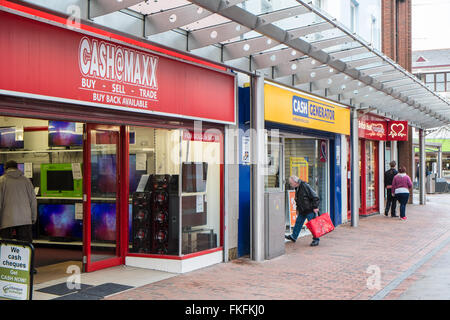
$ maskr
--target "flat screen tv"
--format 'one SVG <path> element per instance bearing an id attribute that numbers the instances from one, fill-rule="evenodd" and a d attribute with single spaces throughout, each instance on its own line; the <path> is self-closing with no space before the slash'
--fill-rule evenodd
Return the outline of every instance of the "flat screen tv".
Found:
<path id="1" fill-rule="evenodd" d="M 205 192 L 206 190 L 207 179 L 208 163 L 204 162 L 193 162 L 189 163 L 182 163 L 182 193 L 188 193 Z"/>
<path id="2" fill-rule="evenodd" d="M 23 128 L 9 127 L 2 127 L 4 128 L 0 128 L 0 148 L 5 149 L 23 149 L 24 147 L 24 143 Z"/>
<path id="3" fill-rule="evenodd" d="M 41 195 L 44 197 L 82 197 L 82 179 L 74 179 L 72 171 L 72 163 L 62 163 L 60 164 L 41 164 L 41 171 L 40 175 L 41 185 Z"/>
<path id="4" fill-rule="evenodd" d="M 0 175 L 1 177 L 4 173 L 5 169 L 4 170 L 5 166 L 4 164 L 0 164 Z M 24 163 L 18 163 L 18 169 L 22 171 L 23 173 L 24 171 Z"/>
<path id="5" fill-rule="evenodd" d="M 116 203 L 91 203 L 91 211 L 92 231 L 91 236 L 93 241 L 99 241 L 112 242 L 116 241 Z M 131 214 L 132 206 L 133 205 L 129 204 L 129 216 L 128 223 L 129 241 L 132 241 L 132 216 Z"/>
<path id="6" fill-rule="evenodd" d="M 62 146 L 66 147 L 77 146 L 82 146 L 83 140 L 83 136 L 82 131 L 77 130 L 77 123 L 73 122 L 55 121 L 49 121 L 48 130 L 48 143 L 49 147 L 60 147 Z"/>
<path id="7" fill-rule="evenodd" d="M 116 155 L 93 155 L 91 158 L 91 191 L 93 196 L 104 196 L 110 194 L 115 194 L 116 190 Z M 136 170 L 136 154 L 130 154 L 129 163 L 129 191 L 130 195 L 135 192 L 139 183 L 141 176 L 146 173 L 146 170 Z"/>
<path id="8" fill-rule="evenodd" d="M 75 204 L 39 204 L 38 207 L 39 235 L 45 237 L 56 238 L 62 240 L 82 240 L 82 220 L 75 220 Z"/>

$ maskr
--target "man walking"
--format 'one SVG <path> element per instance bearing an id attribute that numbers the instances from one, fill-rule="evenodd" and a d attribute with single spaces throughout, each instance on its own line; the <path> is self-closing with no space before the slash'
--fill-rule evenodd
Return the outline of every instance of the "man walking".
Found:
<path id="1" fill-rule="evenodd" d="M 32 241 L 32 224 L 36 223 L 37 215 L 37 203 L 34 188 L 30 180 L 23 175 L 22 171 L 19 170 L 16 162 L 12 160 L 6 163 L 5 168 L 5 174 L 0 177 L 0 237 L 4 239 L 14 239 L 13 232 L 15 231 L 17 240 L 25 241 L 31 243 Z"/>
<path id="2" fill-rule="evenodd" d="M 389 210 L 390 208 L 391 210 L 391 217 L 398 217 L 395 213 L 396 207 L 396 202 L 397 200 L 394 194 L 393 196 L 391 190 L 392 186 L 392 182 L 394 178 L 398 173 L 399 172 L 395 169 L 396 165 L 396 162 L 391 160 L 390 165 L 390 169 L 386 171 L 384 175 L 384 179 L 385 187 L 387 191 L 387 199 L 385 209 L 385 216 L 388 216 Z"/>
<path id="3" fill-rule="evenodd" d="M 291 235 L 285 235 L 285 238 L 295 243 L 298 237 L 302 227 L 306 219 L 308 220 L 314 219 L 316 215 L 319 211 L 319 204 L 320 200 L 316 192 L 305 182 L 296 176 L 292 176 L 289 180 L 291 187 L 295 188 L 295 198 L 297 213 L 297 217 L 293 231 Z M 319 238 L 314 238 L 310 246 L 315 246 L 319 245 Z"/>

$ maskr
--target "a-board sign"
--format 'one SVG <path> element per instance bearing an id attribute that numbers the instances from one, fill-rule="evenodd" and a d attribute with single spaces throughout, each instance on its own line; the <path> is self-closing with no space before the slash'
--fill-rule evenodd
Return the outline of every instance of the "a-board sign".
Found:
<path id="1" fill-rule="evenodd" d="M 33 280 L 33 273 L 34 251 L 32 244 L 20 241 L 0 240 L 0 299 L 17 300 L 32 300 Z"/>

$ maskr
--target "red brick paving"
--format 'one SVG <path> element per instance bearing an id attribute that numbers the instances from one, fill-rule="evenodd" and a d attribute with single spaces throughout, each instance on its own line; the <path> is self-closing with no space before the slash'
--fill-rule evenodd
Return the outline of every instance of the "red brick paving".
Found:
<path id="1" fill-rule="evenodd" d="M 421 260 L 426 255 L 444 241 L 450 237 L 450 195 L 433 195 L 428 197 L 427 206 L 407 205 L 407 222 L 378 215 L 360 219 L 358 228 L 354 228 L 347 224 L 339 226 L 331 233 L 325 236 L 318 247 L 310 247 L 311 238 L 306 236 L 286 245 L 286 254 L 275 259 L 258 262 L 243 258 L 216 265 L 137 288 L 108 298 L 118 300 L 138 299 L 153 300 L 191 300 L 295 300 L 316 299 L 339 300 L 368 300 L 380 290 L 367 288 L 367 280 L 372 275 L 366 272 L 368 267 L 372 265 L 380 267 L 381 273 L 381 289 Z M 414 274 L 389 293 L 385 299 L 396 299 L 414 281 L 421 278 L 421 272 L 433 261 L 428 261 Z M 450 250 L 450 245 L 441 250 Z M 438 257 L 438 253 L 431 260 Z"/>

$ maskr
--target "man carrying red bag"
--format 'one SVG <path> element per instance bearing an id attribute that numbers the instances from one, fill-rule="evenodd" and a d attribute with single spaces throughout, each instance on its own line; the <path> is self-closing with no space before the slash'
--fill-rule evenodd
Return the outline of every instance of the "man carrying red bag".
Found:
<path id="1" fill-rule="evenodd" d="M 309 221 L 315 218 L 319 211 L 319 204 L 320 200 L 316 192 L 305 182 L 296 176 L 290 176 L 289 181 L 291 187 L 295 188 L 295 198 L 297 213 L 297 217 L 293 231 L 291 235 L 285 235 L 285 238 L 295 243 L 298 237 L 302 227 L 306 219 Z M 313 238 L 313 242 L 309 245 L 315 246 L 319 245 L 319 238 Z"/>

